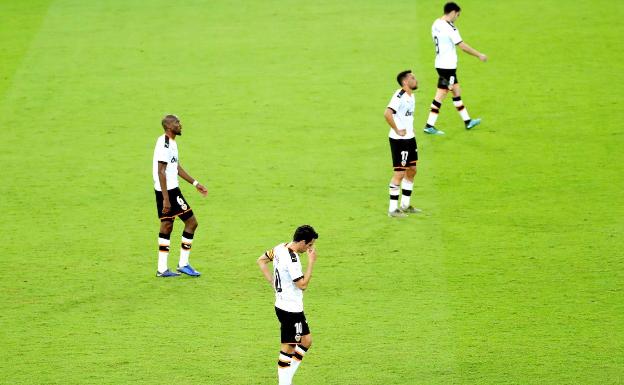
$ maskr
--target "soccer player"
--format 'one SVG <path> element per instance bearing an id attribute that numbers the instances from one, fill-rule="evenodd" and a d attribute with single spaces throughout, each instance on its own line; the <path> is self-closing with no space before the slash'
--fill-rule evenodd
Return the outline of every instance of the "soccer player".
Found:
<path id="1" fill-rule="evenodd" d="M 487 61 L 487 56 L 474 49 L 462 40 L 458 30 L 454 23 L 460 15 L 461 8 L 454 2 L 447 2 L 444 7 L 444 15 L 440 18 L 435 20 L 432 26 L 432 36 L 436 51 L 435 66 L 439 76 L 436 95 L 435 95 L 424 131 L 426 134 L 443 135 L 444 132 L 435 128 L 436 121 L 443 101 L 450 89 L 453 94 L 453 103 L 459 113 L 465 124 L 465 129 L 470 129 L 481 123 L 481 119 L 471 119 L 461 99 L 461 91 L 456 73 L 457 69 L 457 61 L 456 46 L 458 46 L 465 52 L 476 57 L 483 62 Z"/>
<path id="2" fill-rule="evenodd" d="M 390 199 L 388 216 L 395 217 L 405 217 L 409 213 L 417 213 L 421 211 L 410 205 L 410 201 L 416 169 L 416 164 L 418 159 L 417 146 L 413 126 L 413 118 L 415 102 L 413 93 L 418 87 L 418 82 L 410 70 L 406 70 L 397 75 L 397 81 L 401 88 L 394 93 L 384 113 L 384 117 L 390 126 L 389 139 L 394 172 L 389 185 Z M 399 193 L 400 187 L 402 191 L 401 204 L 399 209 Z"/>
<path id="3" fill-rule="evenodd" d="M 159 236 L 159 251 L 157 277 L 173 277 L 181 275 L 168 269 L 168 259 L 170 243 L 170 235 L 172 231 L 174 219 L 178 217 L 184 222 L 185 226 L 182 236 L 180 258 L 177 271 L 195 277 L 201 275 L 189 263 L 189 257 L 194 234 L 198 224 L 191 208 L 183 196 L 178 186 L 178 175 L 191 184 L 204 196 L 208 194 L 207 188 L 190 176 L 179 163 L 178 149 L 175 136 L 182 136 L 182 125 L 176 115 L 166 115 L 161 122 L 165 133 L 157 139 L 153 157 L 153 177 L 158 215 L 161 222 Z"/>
<path id="4" fill-rule="evenodd" d="M 318 235 L 310 225 L 302 225 L 296 229 L 292 242 L 282 243 L 267 251 L 258 258 L 257 262 L 262 272 L 275 291 L 275 311 L 281 326 L 281 348 L 278 360 L 278 385 L 291 385 L 293 377 L 312 342 L 310 331 L 303 309 L 303 291 L 308 287 L 317 256 L 314 245 Z M 307 252 L 308 262 L 305 273 L 303 273 L 299 253 Z M 273 272 L 269 271 L 268 263 L 273 261 Z"/>

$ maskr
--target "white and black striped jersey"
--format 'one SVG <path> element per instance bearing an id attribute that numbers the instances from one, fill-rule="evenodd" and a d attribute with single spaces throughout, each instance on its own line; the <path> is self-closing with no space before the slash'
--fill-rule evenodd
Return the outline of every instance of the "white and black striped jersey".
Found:
<path id="1" fill-rule="evenodd" d="M 304 277 L 299 255 L 295 252 L 287 247 L 287 243 L 282 243 L 265 252 L 265 256 L 273 262 L 273 274 L 275 295 L 276 297 L 275 306 L 278 308 L 288 312 L 303 312 L 303 291 L 297 287 L 296 282 Z"/>
<path id="2" fill-rule="evenodd" d="M 406 130 L 406 136 L 399 136 L 391 127 L 389 133 L 389 137 L 393 139 L 409 139 L 414 138 L 413 119 L 415 104 L 414 94 L 410 95 L 402 89 L 398 89 L 393 95 L 387 107 L 393 111 L 393 119 L 398 129 Z"/>
<path id="3" fill-rule="evenodd" d="M 178 176 L 178 149 L 176 141 L 163 134 L 157 140 L 153 157 L 153 175 L 154 187 L 157 191 L 161 191 L 160 181 L 158 175 L 158 162 L 167 162 L 166 173 L 167 190 L 170 190 L 179 187 Z"/>
<path id="4" fill-rule="evenodd" d="M 432 36 L 436 51 L 435 68 L 446 69 L 457 69 L 457 60 L 456 45 L 463 42 L 458 30 L 453 23 L 444 20 L 441 18 L 436 20 L 435 20 L 432 26 Z"/>

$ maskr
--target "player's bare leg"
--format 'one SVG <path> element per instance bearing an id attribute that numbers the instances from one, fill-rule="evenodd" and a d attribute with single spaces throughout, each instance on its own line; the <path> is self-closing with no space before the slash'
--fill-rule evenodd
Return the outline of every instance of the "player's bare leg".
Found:
<path id="1" fill-rule="evenodd" d="M 399 210 L 399 197 L 401 182 L 406 175 L 405 169 L 399 169 L 395 168 L 395 170 L 391 179 L 389 187 L 390 201 L 389 203 L 388 216 L 393 217 L 404 217 L 407 215 Z"/>
<path id="2" fill-rule="evenodd" d="M 171 219 L 161 220 L 159 235 L 159 253 L 158 260 L 157 277 L 174 277 L 180 275 L 168 269 L 168 258 L 170 247 L 170 235 L 172 231 L 173 227 L 173 220 Z"/>
<path id="3" fill-rule="evenodd" d="M 188 233 L 194 234 L 194 233 L 198 226 L 198 223 L 195 216 L 194 215 L 184 221 L 185 227 L 184 231 Z"/>
<path id="4" fill-rule="evenodd" d="M 440 103 L 444 102 L 443 101 L 446 97 L 449 91 L 448 89 L 438 88 L 437 87 L 435 98 L 434 96 L 434 100 Z"/>
<path id="5" fill-rule="evenodd" d="M 193 241 L 194 233 L 198 225 L 198 223 L 195 216 L 193 214 L 190 218 L 184 219 L 185 227 L 182 235 L 180 255 L 180 258 L 177 270 L 180 272 L 190 276 L 197 277 L 202 275 L 192 267 L 189 262 L 190 253 Z"/>
<path id="6" fill-rule="evenodd" d="M 461 88 L 459 83 L 454 83 L 452 87 L 452 92 L 454 97 L 460 97 L 461 95 Z"/>
<path id="7" fill-rule="evenodd" d="M 453 99 L 453 103 L 460 115 L 465 124 L 466 129 L 470 129 L 474 127 L 481 123 L 481 118 L 471 119 L 466 108 L 465 107 L 461 98 L 461 89 L 460 84 L 456 83 L 452 85 Z"/>
<path id="8" fill-rule="evenodd" d="M 422 211 L 410 205 L 410 201 L 413 188 L 414 179 L 417 172 L 416 162 L 414 165 L 409 167 L 405 172 L 405 176 L 401 183 L 401 199 L 400 210 L 404 213 L 418 213 Z"/>
<path id="9" fill-rule="evenodd" d="M 173 221 L 167 220 L 163 221 L 161 221 L 160 229 L 160 233 L 170 235 L 173 229 Z"/>
<path id="10" fill-rule="evenodd" d="M 437 135 L 443 135 L 444 132 L 435 128 L 435 126 L 440 110 L 443 101 L 446 97 L 449 91 L 448 89 L 442 88 L 438 88 L 435 96 L 432 102 L 430 111 L 424 131 L 425 133 Z"/>

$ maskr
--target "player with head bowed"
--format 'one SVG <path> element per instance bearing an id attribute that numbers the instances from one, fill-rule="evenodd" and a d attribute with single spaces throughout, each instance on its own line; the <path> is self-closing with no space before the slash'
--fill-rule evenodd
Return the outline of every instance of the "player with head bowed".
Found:
<path id="1" fill-rule="evenodd" d="M 456 46 L 460 47 L 463 51 L 476 57 L 483 62 L 487 61 L 487 56 L 471 47 L 463 41 L 454 23 L 460 15 L 461 9 L 455 2 L 447 2 L 444 7 L 444 15 L 440 18 L 435 20 L 432 26 L 432 36 L 436 52 L 435 67 L 439 77 L 435 96 L 430 108 L 430 112 L 424 130 L 426 134 L 443 135 L 443 131 L 436 129 L 435 125 L 444 99 L 450 90 L 453 94 L 453 103 L 465 124 L 466 129 L 471 129 L 480 123 L 481 119 L 471 119 L 461 99 L 461 90 L 457 76 L 457 59 Z"/>
<path id="2" fill-rule="evenodd" d="M 315 245 L 318 234 L 310 225 L 302 225 L 296 229 L 292 241 L 279 244 L 266 252 L 256 260 L 265 278 L 272 286 L 275 293 L 275 311 L 281 326 L 281 347 L 278 360 L 278 385 L 291 385 L 293 377 L 312 343 L 311 333 L 303 310 L 303 292 L 308 286 L 311 279 L 314 265 L 317 259 Z M 307 253 L 308 259 L 307 267 L 304 274 L 301 263 L 300 253 Z M 273 262 L 273 271 L 269 269 L 269 262 Z"/>

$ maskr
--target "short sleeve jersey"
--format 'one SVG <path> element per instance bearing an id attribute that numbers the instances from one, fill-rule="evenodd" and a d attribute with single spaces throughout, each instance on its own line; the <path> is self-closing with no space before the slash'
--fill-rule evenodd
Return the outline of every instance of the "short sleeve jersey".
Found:
<path id="1" fill-rule="evenodd" d="M 457 69 L 457 60 L 456 45 L 462 42 L 462 39 L 457 28 L 453 24 L 442 19 L 436 19 L 432 26 L 432 36 L 436 51 L 435 68 L 446 69 Z"/>
<path id="2" fill-rule="evenodd" d="M 276 246 L 265 253 L 266 257 L 273 262 L 273 273 L 275 296 L 275 306 L 280 309 L 285 311 L 294 313 L 303 312 L 303 291 L 297 287 L 296 282 L 304 277 L 299 255 L 287 247 L 287 242 Z"/>
<path id="3" fill-rule="evenodd" d="M 391 127 L 389 133 L 389 137 L 395 139 L 409 139 L 414 138 L 413 119 L 415 104 L 414 94 L 410 95 L 402 89 L 398 89 L 393 95 L 387 107 L 393 111 L 393 119 L 398 129 L 406 130 L 406 136 L 399 136 Z"/>
<path id="4" fill-rule="evenodd" d="M 161 191 L 160 181 L 158 175 L 158 162 L 167 162 L 166 173 L 167 190 L 170 190 L 179 187 L 178 178 L 178 150 L 176 141 L 174 141 L 164 134 L 158 138 L 155 146 L 153 158 L 153 175 L 154 187 L 157 191 Z"/>

